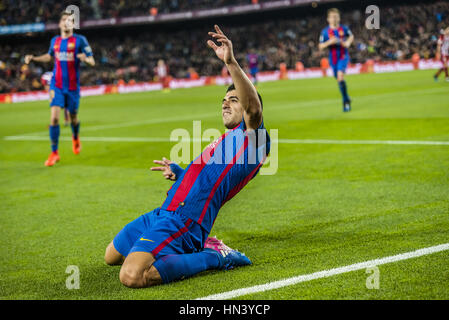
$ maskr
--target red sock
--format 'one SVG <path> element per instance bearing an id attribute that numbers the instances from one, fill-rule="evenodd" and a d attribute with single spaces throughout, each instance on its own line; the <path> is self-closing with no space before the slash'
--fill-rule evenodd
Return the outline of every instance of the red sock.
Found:
<path id="1" fill-rule="evenodd" d="M 444 70 L 446 78 L 449 77 L 448 72 L 448 68 L 446 68 L 448 67 L 444 68 Z"/>

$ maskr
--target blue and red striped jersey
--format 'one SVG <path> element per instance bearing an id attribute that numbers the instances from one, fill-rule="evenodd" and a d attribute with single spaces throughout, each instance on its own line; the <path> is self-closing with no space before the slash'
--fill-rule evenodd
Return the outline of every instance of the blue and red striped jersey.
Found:
<path id="1" fill-rule="evenodd" d="M 337 64 L 338 60 L 349 59 L 348 49 L 342 46 L 341 42 L 345 41 L 352 33 L 348 27 L 344 25 L 340 25 L 339 27 L 334 29 L 329 27 L 324 28 L 321 33 L 319 41 L 322 43 L 328 41 L 330 38 L 335 37 L 340 41 L 336 44 L 329 46 L 329 62 L 334 65 Z"/>
<path id="2" fill-rule="evenodd" d="M 77 54 L 84 53 L 87 57 L 92 56 L 92 51 L 85 37 L 77 34 L 74 34 L 67 38 L 63 38 L 60 36 L 53 37 L 51 41 L 48 53 L 55 59 L 55 63 L 53 71 L 53 75 L 50 88 L 58 88 L 67 91 L 80 91 L 80 61 L 77 57 Z"/>
<path id="3" fill-rule="evenodd" d="M 249 66 L 249 68 L 254 68 L 258 67 L 258 63 L 259 59 L 258 55 L 253 53 L 251 53 L 247 55 L 247 59 Z"/>
<path id="4" fill-rule="evenodd" d="M 180 175 L 167 193 L 167 197 L 161 208 L 166 210 L 180 212 L 202 226 L 206 231 L 210 232 L 219 211 L 223 204 L 237 194 L 250 180 L 256 176 L 269 153 L 270 147 L 270 138 L 263 124 L 256 130 L 247 130 L 243 120 L 237 127 L 228 131 L 209 145 L 205 149 Z"/>

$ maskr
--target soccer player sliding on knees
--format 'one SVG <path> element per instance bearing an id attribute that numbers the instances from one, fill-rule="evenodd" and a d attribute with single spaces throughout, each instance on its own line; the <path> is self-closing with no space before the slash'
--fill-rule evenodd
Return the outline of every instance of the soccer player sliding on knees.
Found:
<path id="1" fill-rule="evenodd" d="M 261 97 L 234 57 L 232 43 L 217 25 L 215 31 L 208 34 L 217 42 L 210 40 L 206 43 L 225 64 L 231 75 L 234 84 L 229 87 L 222 101 L 221 112 L 223 122 L 228 131 L 212 143 L 194 160 L 184 169 L 167 159 L 153 161 L 160 166 L 151 168 L 155 171 L 161 171 L 165 178 L 174 182 L 161 206 L 129 223 L 120 231 L 106 249 L 105 260 L 108 265 L 122 264 L 119 276 L 121 283 L 128 287 L 139 288 L 166 283 L 192 276 L 203 271 L 213 269 L 224 270 L 251 264 L 250 260 L 243 254 L 226 246 L 221 240 L 208 237 L 221 206 L 239 192 L 258 172 L 269 152 L 270 139 L 263 125 Z"/>

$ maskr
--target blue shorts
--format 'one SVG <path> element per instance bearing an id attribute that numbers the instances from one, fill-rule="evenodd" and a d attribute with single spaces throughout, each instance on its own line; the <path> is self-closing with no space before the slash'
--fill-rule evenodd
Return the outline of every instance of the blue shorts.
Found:
<path id="1" fill-rule="evenodd" d="M 198 252 L 202 250 L 208 235 L 206 231 L 198 224 L 189 218 L 179 213 L 165 210 L 158 208 L 143 215 L 126 225 L 116 236 L 113 240 L 113 245 L 118 252 L 125 257 L 134 252 L 145 252 L 152 253 L 156 259 L 163 256 L 171 254 L 178 254 Z"/>
<path id="2" fill-rule="evenodd" d="M 334 64 L 330 63 L 330 67 L 332 68 L 334 75 L 334 77 L 338 77 L 337 76 L 338 71 L 342 71 L 344 74 L 346 71 L 346 69 L 349 62 L 349 60 L 347 57 L 346 59 L 342 59 L 337 61 L 337 64 Z M 332 61 L 331 59 L 330 61 Z"/>
<path id="3" fill-rule="evenodd" d="M 250 74 L 254 77 L 256 76 L 259 71 L 258 67 L 254 67 L 250 69 Z"/>
<path id="4" fill-rule="evenodd" d="M 71 114 L 75 114 L 78 112 L 80 97 L 79 91 L 65 91 L 61 89 L 53 86 L 50 90 L 50 107 L 57 106 L 68 109 Z"/>

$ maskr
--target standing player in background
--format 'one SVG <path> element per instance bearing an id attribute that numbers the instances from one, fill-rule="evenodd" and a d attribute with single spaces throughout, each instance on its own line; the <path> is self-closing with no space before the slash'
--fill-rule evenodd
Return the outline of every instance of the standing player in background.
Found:
<path id="1" fill-rule="evenodd" d="M 163 86 L 163 92 L 169 92 L 169 77 L 168 68 L 164 60 L 160 59 L 161 60 L 158 60 L 157 66 L 155 69 L 159 82 L 161 82 Z"/>
<path id="2" fill-rule="evenodd" d="M 440 74 L 444 71 L 446 79 L 446 81 L 449 81 L 448 67 L 449 61 L 449 27 L 448 27 L 442 32 L 441 33 L 437 43 L 437 59 L 439 58 L 443 65 L 442 66 L 437 72 L 434 76 L 434 80 L 437 81 Z"/>
<path id="3" fill-rule="evenodd" d="M 52 38 L 48 53 L 39 56 L 29 55 L 25 55 L 25 63 L 29 64 L 31 61 L 42 62 L 50 62 L 54 56 L 55 64 L 50 85 L 50 92 L 51 122 L 49 130 L 52 151 L 45 164 L 47 166 L 52 166 L 60 160 L 58 150 L 58 146 L 60 131 L 59 121 L 61 108 L 69 110 L 72 132 L 72 149 L 75 154 L 79 154 L 81 149 L 79 134 L 80 123 L 77 116 L 78 112 L 80 96 L 80 61 L 94 67 L 95 63 L 91 49 L 85 37 L 77 34 L 73 34 L 74 24 L 74 18 L 72 14 L 67 12 L 63 12 L 59 20 L 60 35 Z"/>
<path id="4" fill-rule="evenodd" d="M 338 9 L 333 8 L 328 10 L 327 15 L 327 19 L 329 26 L 322 30 L 319 42 L 319 51 L 326 49 L 324 48 L 329 48 L 329 61 L 335 77 L 337 80 L 343 100 L 343 111 L 347 112 L 351 110 L 351 101 L 347 91 L 347 87 L 344 76 L 349 60 L 348 50 L 354 39 L 354 37 L 348 27 L 340 24 L 340 14 Z"/>
<path id="5" fill-rule="evenodd" d="M 256 86 L 258 82 L 257 79 L 257 75 L 259 71 L 258 66 L 259 62 L 259 58 L 257 54 L 252 50 L 252 53 L 249 53 L 247 56 L 247 60 L 251 76 L 252 76 L 254 80 L 253 82 Z"/>

